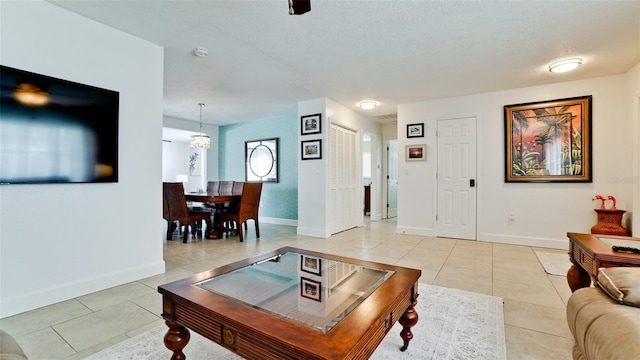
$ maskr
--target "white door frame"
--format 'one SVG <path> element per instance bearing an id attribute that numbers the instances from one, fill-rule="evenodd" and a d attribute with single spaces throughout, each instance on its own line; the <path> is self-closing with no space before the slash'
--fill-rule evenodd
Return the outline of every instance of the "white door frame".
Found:
<path id="1" fill-rule="evenodd" d="M 389 204 L 389 184 L 390 180 L 389 175 L 391 172 L 388 159 L 391 152 L 389 150 L 389 141 L 395 141 L 396 145 L 396 167 L 395 171 L 396 183 L 396 196 L 395 213 L 392 217 L 397 217 L 397 207 L 398 209 L 397 199 L 398 173 L 398 139 L 386 139 L 385 144 L 386 149 L 385 158 L 387 165 L 385 175 L 386 175 L 384 180 L 386 185 L 386 201 L 384 205 L 385 210 L 386 218 L 390 218 L 389 209 L 390 209 Z"/>

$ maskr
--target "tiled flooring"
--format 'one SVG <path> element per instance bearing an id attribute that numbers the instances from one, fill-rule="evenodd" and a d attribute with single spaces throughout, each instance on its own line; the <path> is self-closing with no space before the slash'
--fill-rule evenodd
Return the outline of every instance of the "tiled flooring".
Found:
<path id="1" fill-rule="evenodd" d="M 163 323 L 159 315 L 161 311 L 161 298 L 157 291 L 158 285 L 175 280 L 228 263 L 284 246 L 291 246 L 408 267 L 420 268 L 422 272 L 421 282 L 504 297 L 504 314 L 508 359 L 571 359 L 572 338 L 565 321 L 565 306 L 570 293 L 565 277 L 546 275 L 533 250 L 563 253 L 567 251 L 441 238 L 395 234 L 396 223 L 392 220 L 368 223 L 365 227 L 349 230 L 326 239 L 297 236 L 295 227 L 261 223 L 261 239 L 257 240 L 251 224 L 244 243 L 239 243 L 236 237 L 220 240 L 195 239 L 184 245 L 175 234 L 174 241 L 164 241 L 165 273 L 0 320 L 0 327 L 14 336 L 31 360 L 50 359 L 80 359 Z"/>

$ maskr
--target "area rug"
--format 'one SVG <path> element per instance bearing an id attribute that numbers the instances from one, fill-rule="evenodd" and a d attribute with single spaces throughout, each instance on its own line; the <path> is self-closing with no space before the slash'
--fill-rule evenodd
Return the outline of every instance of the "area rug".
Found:
<path id="1" fill-rule="evenodd" d="M 420 295 L 416 309 L 419 315 L 419 321 L 412 329 L 414 336 L 405 352 L 398 351 L 403 343 L 400 337 L 401 325 L 396 323 L 373 354 L 371 359 L 394 359 L 475 360 L 479 359 L 506 360 L 506 351 L 503 314 L 503 300 L 497 297 L 425 284 L 419 284 Z M 163 325 L 131 338 L 86 358 L 88 360 L 148 360 L 167 359 L 171 357 L 171 352 L 164 347 L 163 338 L 167 328 Z M 184 350 L 187 360 L 237 360 L 241 358 L 220 346 L 215 344 L 192 331 L 190 341 Z"/>
<path id="2" fill-rule="evenodd" d="M 548 253 L 550 252 L 535 251 L 537 257 L 547 273 L 553 275 L 559 275 L 566 276 L 567 272 L 571 266 L 568 254 Z"/>

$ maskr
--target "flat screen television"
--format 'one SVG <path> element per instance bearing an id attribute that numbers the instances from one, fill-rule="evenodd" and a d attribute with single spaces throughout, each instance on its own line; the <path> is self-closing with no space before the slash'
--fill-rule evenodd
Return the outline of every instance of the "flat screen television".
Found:
<path id="1" fill-rule="evenodd" d="M 1 96 L 0 101 L 0 184 L 83 183 L 118 182 L 118 148 L 119 92 L 82 84 L 0 65 Z"/>

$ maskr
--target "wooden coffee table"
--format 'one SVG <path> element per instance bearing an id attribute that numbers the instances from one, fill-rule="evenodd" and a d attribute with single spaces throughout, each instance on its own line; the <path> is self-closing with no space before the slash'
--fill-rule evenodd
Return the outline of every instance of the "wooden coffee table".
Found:
<path id="1" fill-rule="evenodd" d="M 640 238 L 625 237 L 619 236 L 611 236 L 595 234 L 566 233 L 570 241 L 569 254 L 572 265 L 567 274 L 567 281 L 572 291 L 573 292 L 580 288 L 590 286 L 593 278 L 594 283 L 597 278 L 599 268 L 604 267 L 640 266 L 640 254 L 629 253 L 625 252 L 613 252 L 611 246 L 615 245 L 640 247 Z"/>
<path id="2" fill-rule="evenodd" d="M 163 316 L 169 329 L 163 341 L 173 353 L 172 360 L 185 359 L 183 351 L 190 338 L 190 329 L 246 359 L 366 359 L 371 355 L 397 320 L 403 327 L 400 335 L 403 340 L 401 351 L 405 351 L 413 335 L 410 328 L 419 320 L 414 308 L 417 302 L 420 270 L 406 268 L 313 252 L 289 247 L 285 247 L 259 256 L 237 262 L 157 287 L 163 297 Z"/>

